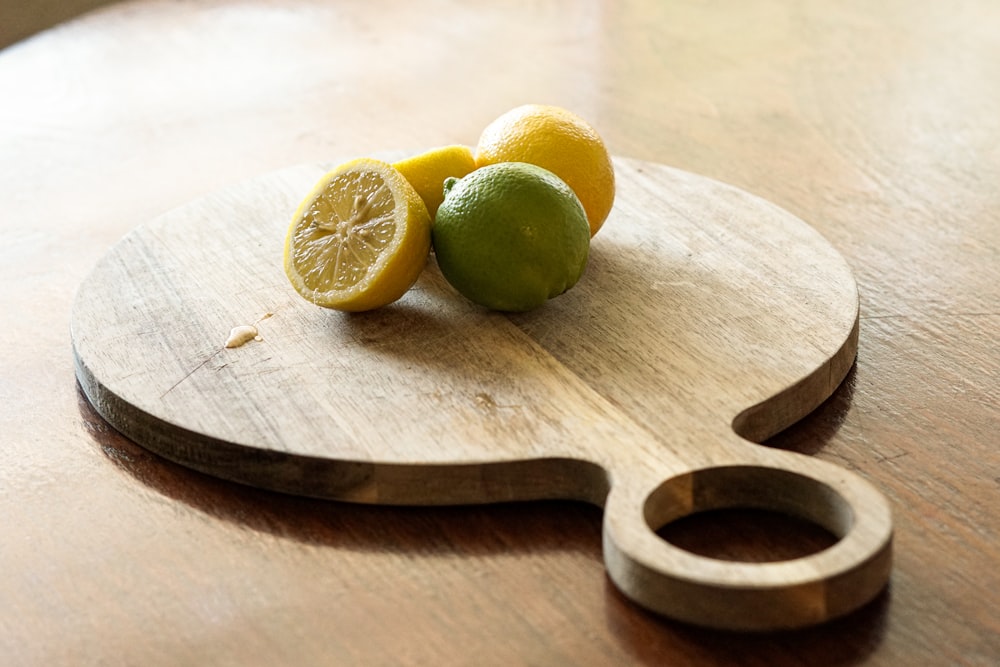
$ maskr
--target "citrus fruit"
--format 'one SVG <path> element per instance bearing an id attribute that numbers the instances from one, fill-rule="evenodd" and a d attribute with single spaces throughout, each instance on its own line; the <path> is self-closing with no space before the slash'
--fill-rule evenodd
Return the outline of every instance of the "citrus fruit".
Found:
<path id="1" fill-rule="evenodd" d="M 594 128 L 577 115 L 559 107 L 533 104 L 518 107 L 507 112 L 488 125 L 481 134 L 476 150 L 475 158 L 477 167 L 508 161 L 532 163 L 553 172 L 569 185 L 579 198 L 587 214 L 592 237 L 600 229 L 612 209 L 615 193 L 615 179 L 612 161 L 603 141 Z"/>
<path id="2" fill-rule="evenodd" d="M 422 198 L 432 219 L 444 198 L 443 183 L 447 177 L 463 177 L 476 168 L 474 157 L 470 147 L 463 145 L 450 145 L 429 150 L 425 152 L 394 163 L 393 165 L 410 183 Z"/>
<path id="3" fill-rule="evenodd" d="M 388 163 L 368 158 L 361 158 L 340 165 L 325 175 L 298 207 L 287 234 L 284 255 L 285 272 L 297 292 L 309 301 L 324 307 L 350 311 L 370 310 L 395 301 L 411 287 L 426 264 L 430 247 L 430 219 L 425 206 L 417 193 L 401 174 Z"/>
<path id="4" fill-rule="evenodd" d="M 505 162 L 480 168 L 461 179 L 450 178 L 444 183 L 445 195 L 432 227 L 432 241 L 438 265 L 447 281 L 467 298 L 490 309 L 505 311 L 526 311 L 541 305 L 576 284 L 585 269 L 589 252 L 590 230 L 582 204 L 568 185 L 548 170 L 527 163 Z"/>

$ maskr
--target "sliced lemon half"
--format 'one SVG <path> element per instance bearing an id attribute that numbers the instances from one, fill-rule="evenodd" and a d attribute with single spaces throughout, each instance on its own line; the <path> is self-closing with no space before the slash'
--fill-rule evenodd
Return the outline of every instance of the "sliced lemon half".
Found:
<path id="1" fill-rule="evenodd" d="M 388 163 L 368 158 L 361 158 L 342 164 L 325 175 L 301 203 L 295 213 L 286 238 L 284 253 L 284 266 L 287 277 L 300 295 L 319 306 L 348 311 L 363 311 L 381 307 L 399 299 L 415 282 L 426 264 L 430 250 L 430 217 L 421 198 L 400 172 Z"/>

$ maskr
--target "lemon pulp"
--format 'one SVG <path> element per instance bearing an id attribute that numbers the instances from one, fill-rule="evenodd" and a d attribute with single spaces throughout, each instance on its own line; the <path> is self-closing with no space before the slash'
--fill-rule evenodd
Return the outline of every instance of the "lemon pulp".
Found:
<path id="1" fill-rule="evenodd" d="M 286 237 L 284 264 L 289 281 L 301 296 L 320 306 L 349 311 L 368 310 L 386 305 L 400 298 L 416 280 L 425 265 L 430 250 L 430 219 L 423 201 L 402 175 L 388 163 L 368 158 L 360 158 L 339 166 L 324 176 L 297 209 Z"/>

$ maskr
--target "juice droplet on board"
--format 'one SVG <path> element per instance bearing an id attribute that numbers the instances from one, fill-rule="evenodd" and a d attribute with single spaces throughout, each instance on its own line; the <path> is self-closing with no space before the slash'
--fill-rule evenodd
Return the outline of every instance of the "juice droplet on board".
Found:
<path id="1" fill-rule="evenodd" d="M 226 348 L 237 348 L 252 340 L 260 340 L 259 332 L 255 326 L 247 325 L 243 325 L 232 328 L 224 346 Z"/>

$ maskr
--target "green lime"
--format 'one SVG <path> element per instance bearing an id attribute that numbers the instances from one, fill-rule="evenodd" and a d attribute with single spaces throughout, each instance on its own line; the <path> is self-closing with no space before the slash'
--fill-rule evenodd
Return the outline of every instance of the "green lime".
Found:
<path id="1" fill-rule="evenodd" d="M 530 164 L 514 162 L 503 162 L 479 168 L 461 179 L 449 178 L 444 183 L 445 197 L 437 212 L 432 228 L 432 241 L 437 262 L 446 280 L 465 297 L 488 308 L 503 311 L 526 311 L 539 306 L 575 285 L 583 273 L 589 255 L 590 227 L 583 206 L 571 188 L 551 171 Z"/>

